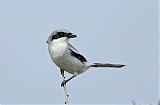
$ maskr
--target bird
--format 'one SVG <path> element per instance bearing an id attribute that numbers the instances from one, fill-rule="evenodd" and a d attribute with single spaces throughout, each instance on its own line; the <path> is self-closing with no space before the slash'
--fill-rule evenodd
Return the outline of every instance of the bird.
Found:
<path id="1" fill-rule="evenodd" d="M 61 84 L 61 86 L 63 86 L 69 81 L 74 78 L 78 75 L 82 73 L 83 73 L 90 68 L 95 67 L 104 67 L 121 68 L 125 66 L 126 65 L 120 64 L 102 63 L 94 63 L 87 61 L 85 57 L 81 54 L 78 51 L 74 46 L 69 43 L 69 40 L 77 37 L 77 35 L 73 33 L 66 29 L 58 29 L 54 31 L 50 34 L 50 35 L 47 40 L 49 54 L 52 60 L 55 64 L 56 65 L 60 68 L 61 75 L 65 78 L 64 76 L 64 72 L 67 72 L 73 75 L 68 79 L 63 80 Z"/>

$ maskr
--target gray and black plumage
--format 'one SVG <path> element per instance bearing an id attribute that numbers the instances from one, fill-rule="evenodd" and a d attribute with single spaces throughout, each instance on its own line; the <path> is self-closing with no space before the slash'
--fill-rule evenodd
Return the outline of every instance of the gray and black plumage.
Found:
<path id="1" fill-rule="evenodd" d="M 69 42 L 69 41 L 70 40 L 68 39 L 78 37 L 69 31 L 65 29 L 60 29 L 56 30 L 49 36 L 48 41 L 47 39 L 49 53 L 52 60 L 60 69 L 63 76 L 64 76 L 64 71 L 65 71 L 74 75 L 70 78 L 62 82 L 62 86 L 70 80 L 79 74 L 83 73 L 84 72 L 90 68 L 93 67 L 107 67 L 120 68 L 126 65 L 119 64 L 115 64 L 105 63 L 106 64 L 100 63 L 92 63 L 87 61 L 85 57 L 78 52 Z"/>

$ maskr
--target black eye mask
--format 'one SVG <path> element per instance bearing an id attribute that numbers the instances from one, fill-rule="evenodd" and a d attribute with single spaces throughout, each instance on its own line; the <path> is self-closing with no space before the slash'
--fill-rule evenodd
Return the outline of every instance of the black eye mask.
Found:
<path id="1" fill-rule="evenodd" d="M 51 39 L 51 40 L 56 39 L 63 37 L 68 37 L 68 36 L 73 34 L 71 33 L 59 32 L 57 32 L 55 36 L 54 34 Z"/>

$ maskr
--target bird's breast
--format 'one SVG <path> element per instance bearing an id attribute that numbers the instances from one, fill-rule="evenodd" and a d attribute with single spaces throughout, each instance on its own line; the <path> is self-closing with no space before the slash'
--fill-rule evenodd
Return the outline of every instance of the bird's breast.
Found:
<path id="1" fill-rule="evenodd" d="M 55 45 L 49 45 L 48 48 L 50 55 L 52 59 L 52 60 L 60 58 L 64 56 L 67 50 L 67 44 L 63 43 Z"/>
<path id="2" fill-rule="evenodd" d="M 83 72 L 87 69 L 83 63 L 81 61 L 74 57 L 70 55 L 70 50 L 68 50 L 68 45 L 66 44 L 60 43 L 62 44 L 57 44 L 56 46 L 52 45 L 53 46 L 48 46 L 49 53 L 53 62 L 59 67 L 64 70 L 72 74 L 77 73 L 78 73 L 78 74 Z"/>

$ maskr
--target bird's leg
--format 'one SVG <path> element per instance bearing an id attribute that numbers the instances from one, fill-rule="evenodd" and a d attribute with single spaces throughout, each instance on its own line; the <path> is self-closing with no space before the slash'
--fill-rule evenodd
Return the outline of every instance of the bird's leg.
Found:
<path id="1" fill-rule="evenodd" d="M 77 76 L 77 74 L 73 74 L 73 76 L 66 80 L 62 81 L 61 85 L 63 88 L 65 84 L 72 79 Z"/>
<path id="2" fill-rule="evenodd" d="M 62 69 L 60 69 L 61 74 L 64 79 L 65 79 L 64 72 L 64 70 Z"/>

